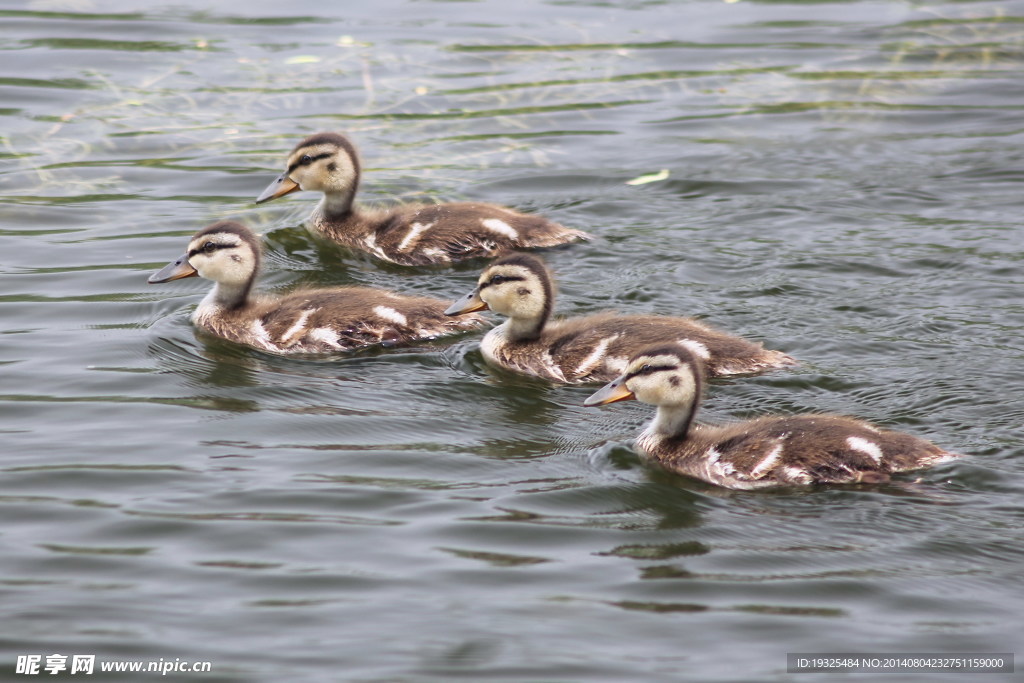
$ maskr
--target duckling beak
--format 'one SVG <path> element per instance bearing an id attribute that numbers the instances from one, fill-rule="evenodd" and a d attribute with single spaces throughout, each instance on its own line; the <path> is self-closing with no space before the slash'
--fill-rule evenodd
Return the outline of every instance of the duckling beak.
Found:
<path id="1" fill-rule="evenodd" d="M 625 377 L 621 376 L 600 389 L 585 400 L 583 406 L 590 407 L 605 405 L 620 401 L 635 399 L 635 394 L 625 386 Z"/>
<path id="2" fill-rule="evenodd" d="M 286 173 L 283 173 L 270 183 L 264 191 L 256 198 L 255 203 L 258 204 L 275 199 L 300 190 L 301 189 L 298 183 L 288 177 Z"/>
<path id="3" fill-rule="evenodd" d="M 449 316 L 460 315 L 483 310 L 488 310 L 488 305 L 480 298 L 478 290 L 475 289 L 467 295 L 457 300 L 443 312 Z"/>
<path id="4" fill-rule="evenodd" d="M 188 261 L 187 254 L 183 254 L 182 256 L 167 265 L 149 277 L 147 281 L 150 284 L 162 283 L 198 275 L 197 271 Z"/>

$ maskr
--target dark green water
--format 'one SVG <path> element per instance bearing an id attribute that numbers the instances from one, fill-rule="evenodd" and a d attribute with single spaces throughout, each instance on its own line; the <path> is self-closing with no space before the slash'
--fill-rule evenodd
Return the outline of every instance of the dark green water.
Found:
<path id="1" fill-rule="evenodd" d="M 0 678 L 13 677 L 18 654 L 96 654 L 98 660 L 210 660 L 213 673 L 170 675 L 167 680 L 268 681 L 554 681 L 822 680 L 824 676 L 786 674 L 786 652 L 1018 652 L 1022 637 L 1024 346 L 1024 2 L 525 2 L 182 2 L 140 11 L 133 3 L 53 1 L 0 4 L 0 401 Z M 796 410 L 845 412 L 923 436 L 969 457 L 890 486 L 735 494 L 646 468 L 628 446 L 651 412 L 637 403 L 584 410 L 588 388 L 553 387 L 486 369 L 472 336 L 447 345 L 318 360 L 278 358 L 196 335 L 187 316 L 207 287 L 198 279 L 148 287 L 146 276 L 182 251 L 188 234 L 217 218 L 240 218 L 267 235 L 266 288 L 354 282 L 452 298 L 470 288 L 480 264 L 448 270 L 399 269 L 316 244 L 299 226 L 317 200 L 302 194 L 256 208 L 252 203 L 298 138 L 324 128 L 348 131 L 363 151 L 365 201 L 482 199 L 542 213 L 598 236 L 594 243 L 550 252 L 564 314 L 605 309 L 697 315 L 803 359 L 793 372 L 713 383 L 703 415 L 709 421 Z M 669 178 L 637 186 L 625 181 L 664 169 Z"/>

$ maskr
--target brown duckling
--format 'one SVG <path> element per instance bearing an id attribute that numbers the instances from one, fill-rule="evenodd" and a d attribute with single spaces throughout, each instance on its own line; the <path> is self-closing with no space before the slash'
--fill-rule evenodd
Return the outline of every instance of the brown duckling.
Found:
<path id="1" fill-rule="evenodd" d="M 386 209 L 367 209 L 354 202 L 361 174 L 359 158 L 353 144 L 342 134 L 325 132 L 313 135 L 300 142 L 288 156 L 285 171 L 257 197 L 258 204 L 301 190 L 323 192 L 323 200 L 308 222 L 311 231 L 324 238 L 371 254 L 388 262 L 405 265 L 445 264 L 473 258 L 492 257 L 503 250 L 550 247 L 590 237 L 586 232 L 566 227 L 539 216 L 523 214 L 494 204 L 466 202 L 427 205 L 408 204 Z"/>
<path id="2" fill-rule="evenodd" d="M 493 364 L 517 372 L 565 383 L 605 382 L 617 376 L 637 351 L 655 343 L 675 343 L 688 347 L 704 359 L 713 375 L 748 374 L 797 364 L 790 356 L 718 330 L 692 319 L 654 315 L 621 315 L 605 313 L 561 320 L 550 320 L 554 299 L 554 279 L 539 257 L 528 254 L 510 254 L 497 259 L 483 271 L 474 290 L 448 307 L 447 314 L 458 315 L 489 309 L 508 316 L 508 320 L 486 334 L 480 346 L 484 357 Z"/>
<path id="3" fill-rule="evenodd" d="M 651 347 L 635 355 L 621 375 L 587 399 L 583 405 L 596 406 L 632 399 L 657 406 L 656 417 L 635 442 L 640 451 L 666 469 L 734 490 L 823 483 L 888 482 L 892 473 L 929 467 L 959 457 L 923 439 L 903 433 L 881 429 L 863 421 L 836 415 L 766 416 L 738 423 L 718 426 L 695 424 L 694 419 L 701 397 L 704 372 L 703 362 L 687 349 L 677 345 Z"/>
<path id="4" fill-rule="evenodd" d="M 202 229 L 192 237 L 185 254 L 150 277 L 148 283 L 161 283 L 197 275 L 216 282 L 214 288 L 199 304 L 192 316 L 194 324 L 217 336 L 267 351 L 279 353 L 319 353 L 345 351 L 377 344 L 399 344 L 425 340 L 476 328 L 484 321 L 478 317 L 465 321 L 453 319 L 443 313 L 446 302 L 434 298 L 402 295 L 369 287 L 341 287 L 299 290 L 280 296 L 252 295 L 251 291 L 261 260 L 260 240 L 252 230 L 238 222 L 220 221 Z"/>

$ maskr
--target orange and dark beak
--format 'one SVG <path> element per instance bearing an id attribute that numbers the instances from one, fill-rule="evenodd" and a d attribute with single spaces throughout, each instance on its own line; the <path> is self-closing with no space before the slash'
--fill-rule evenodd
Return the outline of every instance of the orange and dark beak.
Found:
<path id="1" fill-rule="evenodd" d="M 588 407 L 601 406 L 616 402 L 635 399 L 634 393 L 625 386 L 626 377 L 624 375 L 617 378 L 603 387 L 584 401 L 583 405 Z"/>
<path id="2" fill-rule="evenodd" d="M 256 198 L 255 203 L 258 204 L 275 199 L 300 190 L 300 185 L 283 173 L 269 184 L 265 190 Z"/>
<path id="3" fill-rule="evenodd" d="M 197 271 L 188 261 L 187 254 L 183 254 L 182 256 L 167 265 L 149 277 L 147 281 L 150 284 L 163 283 L 198 275 Z"/>
<path id="4" fill-rule="evenodd" d="M 457 300 L 443 312 L 451 316 L 460 315 L 489 309 L 487 303 L 482 300 L 479 295 L 479 289 L 477 288 L 465 296 Z"/>

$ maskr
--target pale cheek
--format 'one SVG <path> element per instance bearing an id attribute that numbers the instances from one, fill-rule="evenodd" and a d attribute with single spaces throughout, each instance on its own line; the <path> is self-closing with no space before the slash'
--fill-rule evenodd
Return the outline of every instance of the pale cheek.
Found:
<path id="1" fill-rule="evenodd" d="M 292 173 L 290 178 L 299 185 L 300 190 L 306 191 L 309 190 L 317 190 L 316 184 L 311 177 L 308 177 L 304 169 Z"/>
<path id="2" fill-rule="evenodd" d="M 628 386 L 634 393 L 637 398 L 642 402 L 655 405 L 662 402 L 667 398 L 664 392 L 659 390 L 658 385 L 653 385 L 641 378 L 639 381 L 635 381 L 632 386 Z"/>

